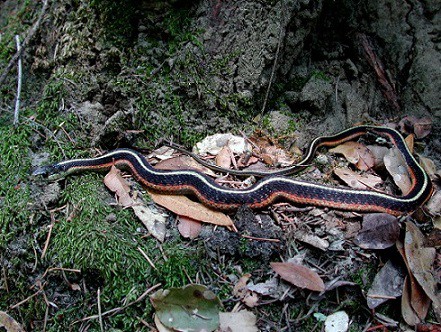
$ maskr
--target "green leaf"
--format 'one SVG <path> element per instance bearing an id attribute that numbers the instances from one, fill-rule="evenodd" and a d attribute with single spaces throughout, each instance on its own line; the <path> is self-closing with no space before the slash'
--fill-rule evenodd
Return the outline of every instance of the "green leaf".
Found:
<path id="1" fill-rule="evenodd" d="M 156 314 L 163 325 L 174 330 L 181 331 L 213 331 L 219 327 L 219 308 L 221 304 L 217 296 L 206 287 L 202 285 L 191 284 L 181 288 L 171 288 L 167 290 L 160 290 L 154 293 L 150 298 L 152 304 L 156 310 Z"/>

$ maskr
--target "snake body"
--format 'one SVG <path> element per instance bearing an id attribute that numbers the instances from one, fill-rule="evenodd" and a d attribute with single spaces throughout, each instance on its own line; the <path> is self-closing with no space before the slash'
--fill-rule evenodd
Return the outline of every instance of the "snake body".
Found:
<path id="1" fill-rule="evenodd" d="M 383 212 L 395 215 L 405 214 L 413 211 L 429 199 L 433 191 L 432 183 L 427 175 L 412 155 L 400 133 L 393 129 L 385 127 L 369 126 L 358 126 L 343 131 L 335 135 L 318 137 L 312 141 L 303 160 L 295 166 L 279 172 L 274 175 L 264 173 L 265 177 L 246 189 L 234 189 L 223 187 L 207 176 L 195 170 L 160 170 L 151 166 L 143 155 L 129 149 L 118 149 L 95 158 L 83 159 L 73 159 L 38 168 L 33 174 L 53 178 L 87 170 L 100 170 L 109 169 L 112 165 L 129 170 L 138 181 L 151 190 L 163 193 L 194 195 L 204 204 L 215 209 L 224 210 L 233 210 L 243 205 L 253 208 L 261 208 L 280 200 L 289 202 L 363 212 Z M 372 133 L 389 139 L 401 153 L 406 163 L 412 184 L 411 188 L 407 194 L 402 196 L 391 195 L 371 190 L 362 190 L 339 187 L 334 187 L 302 181 L 279 175 L 289 173 L 308 164 L 314 156 L 317 149 L 322 146 L 331 147 L 369 133 Z"/>

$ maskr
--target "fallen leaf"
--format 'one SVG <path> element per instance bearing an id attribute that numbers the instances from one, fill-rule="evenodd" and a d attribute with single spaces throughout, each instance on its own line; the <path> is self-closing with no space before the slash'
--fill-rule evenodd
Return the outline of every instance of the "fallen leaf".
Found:
<path id="1" fill-rule="evenodd" d="M 278 286 L 278 282 L 276 278 L 271 278 L 266 281 L 262 283 L 258 283 L 254 285 L 247 285 L 248 290 L 249 290 L 255 293 L 266 296 L 274 294 L 276 291 Z"/>
<path id="2" fill-rule="evenodd" d="M 210 136 L 208 136 L 201 141 L 196 144 L 195 152 L 199 154 L 204 156 L 208 154 L 217 155 L 223 146 L 229 145 L 228 146 L 234 154 L 239 154 L 239 155 L 248 150 L 252 150 L 250 146 L 243 137 L 235 136 L 230 133 L 224 134 L 217 134 Z"/>
<path id="3" fill-rule="evenodd" d="M 251 276 L 252 275 L 248 273 L 243 275 L 242 275 L 234 286 L 233 289 L 233 296 L 240 298 L 243 298 L 246 294 L 248 291 L 247 284 Z"/>
<path id="4" fill-rule="evenodd" d="M 396 329 L 400 326 L 399 322 L 391 318 L 381 314 L 379 312 L 375 312 L 374 319 L 375 317 L 375 320 L 382 324 L 385 328 L 389 328 L 393 330 L 398 330 Z M 411 331 L 407 331 L 405 332 L 409 332 Z"/>
<path id="5" fill-rule="evenodd" d="M 400 131 L 405 133 L 410 134 L 414 133 L 418 139 L 424 138 L 431 132 L 432 126 L 432 118 L 426 117 L 418 118 L 414 116 L 406 116 L 399 122 L 398 126 Z"/>
<path id="6" fill-rule="evenodd" d="M 263 160 L 265 164 L 270 165 L 281 167 L 287 167 L 292 165 L 298 160 L 289 153 L 282 147 L 271 137 L 264 135 L 260 132 L 256 132 L 249 139 L 255 147 L 254 152 Z"/>
<path id="7" fill-rule="evenodd" d="M 404 261 L 408 271 L 407 282 L 405 286 L 407 293 L 405 295 L 403 289 L 403 296 L 409 297 L 403 301 L 407 302 L 403 304 L 405 305 L 408 303 L 411 308 L 411 313 L 406 313 L 410 316 L 409 321 L 410 321 L 412 313 L 417 315 L 421 321 L 426 317 L 431 302 L 430 299 L 426 294 L 415 278 L 409 267 L 408 259 L 407 259 L 404 247 L 404 245 L 401 241 L 397 241 L 396 245 L 398 251 L 401 255 Z M 409 311 L 407 307 L 404 309 Z"/>
<path id="8" fill-rule="evenodd" d="M 414 134 L 412 134 L 408 135 L 405 139 L 405 142 L 410 152 L 413 153 L 414 151 L 414 136 L 415 138 Z"/>
<path id="9" fill-rule="evenodd" d="M 346 167 L 339 168 L 335 168 L 334 171 L 335 174 L 348 185 L 352 188 L 357 189 L 371 189 L 382 183 L 382 179 L 378 176 L 370 174 L 359 174 Z"/>
<path id="10" fill-rule="evenodd" d="M 198 202 L 192 201 L 188 197 L 179 195 L 170 195 L 154 193 L 149 191 L 150 196 L 154 202 L 181 216 L 185 216 L 197 220 L 222 226 L 229 227 L 234 225 L 230 217 L 221 212 L 210 209 Z"/>
<path id="11" fill-rule="evenodd" d="M 252 292 L 248 292 L 241 301 L 247 306 L 247 307 L 252 308 L 257 306 L 259 302 L 259 298 L 258 295 Z"/>
<path id="12" fill-rule="evenodd" d="M 406 163 L 400 151 L 396 148 L 391 148 L 384 158 L 384 163 L 386 168 L 393 179 L 395 184 L 399 187 L 403 195 L 406 195 L 410 190 L 412 186 Z"/>
<path id="13" fill-rule="evenodd" d="M 237 163 L 238 167 L 242 168 L 247 167 L 248 167 L 251 165 L 255 164 L 260 161 L 259 160 L 256 156 L 250 155 L 250 157 L 248 153 L 244 153 L 246 154 L 242 154 Z"/>
<path id="14" fill-rule="evenodd" d="M 136 204 L 131 207 L 138 218 L 143 224 L 152 236 L 159 240 L 160 242 L 164 242 L 165 238 L 166 228 L 166 221 L 167 217 L 162 213 L 158 211 L 153 207 L 146 207 L 141 200 L 138 199 Z"/>
<path id="15" fill-rule="evenodd" d="M 342 154 L 349 162 L 355 165 L 358 169 L 363 170 L 368 170 L 372 168 L 375 163 L 375 159 L 373 155 L 370 151 L 366 146 L 362 144 L 357 142 L 350 141 L 339 145 L 329 150 L 330 152 L 338 154 Z"/>
<path id="16" fill-rule="evenodd" d="M 329 243 L 327 240 L 323 239 L 307 230 L 303 229 L 300 229 L 296 231 L 294 235 L 296 239 L 300 241 L 308 244 L 324 251 L 329 247 Z"/>
<path id="17" fill-rule="evenodd" d="M 349 317 L 347 313 L 343 311 L 338 311 L 328 316 L 327 317 L 324 324 L 325 328 L 325 332 L 345 332 L 348 330 L 349 326 Z"/>
<path id="18" fill-rule="evenodd" d="M 159 290 L 150 296 L 150 300 L 156 311 L 156 315 L 160 321 L 165 327 L 180 331 L 213 331 L 219 327 L 219 310 L 221 303 L 215 294 L 206 287 L 202 285 L 193 285 L 185 286 L 181 288 L 172 288 L 165 290 Z"/>
<path id="19" fill-rule="evenodd" d="M 260 157 L 264 163 L 265 164 L 270 166 L 274 166 L 276 163 L 276 162 L 272 155 L 267 153 L 263 153 L 259 155 L 261 156 Z"/>
<path id="20" fill-rule="evenodd" d="M 365 249 L 384 249 L 393 246 L 399 237 L 400 229 L 397 218 L 389 214 L 383 213 L 372 213 L 363 215 L 363 220 L 362 227 L 358 234 L 354 240 L 354 243 Z"/>
<path id="21" fill-rule="evenodd" d="M 231 149 L 227 146 L 224 146 L 219 152 L 216 156 L 215 161 L 216 165 L 220 167 L 228 169 L 231 167 L 232 163 L 232 158 L 231 160 L 232 153 Z"/>
<path id="22" fill-rule="evenodd" d="M 172 148 L 166 145 L 164 145 L 152 151 L 151 152 L 147 157 L 148 159 L 153 158 L 160 160 L 166 160 L 172 158 L 172 156 L 175 152 L 175 149 Z"/>
<path id="23" fill-rule="evenodd" d="M 134 201 L 130 195 L 130 187 L 126 180 L 121 176 L 121 171 L 114 166 L 112 166 L 110 170 L 104 178 L 104 183 L 109 190 L 116 193 L 118 200 L 119 204 L 125 207 L 129 207 L 133 205 Z"/>
<path id="24" fill-rule="evenodd" d="M 4 327 L 6 331 L 7 332 L 23 332 L 25 331 L 18 322 L 15 321 L 10 315 L 3 311 L 0 311 L 0 327 Z M 0 329 L 0 330 L 4 330 L 2 329 Z"/>
<path id="25" fill-rule="evenodd" d="M 430 134 L 432 127 L 432 119 L 428 117 L 424 117 L 419 119 L 414 123 L 414 132 L 417 138 L 420 139 L 425 137 Z"/>
<path id="26" fill-rule="evenodd" d="M 418 155 L 420 164 L 421 166 L 426 172 L 430 177 L 434 176 L 436 172 L 436 166 L 433 160 L 430 159 L 422 156 L 420 155 Z"/>
<path id="27" fill-rule="evenodd" d="M 399 131 L 408 135 L 409 134 L 414 133 L 413 126 L 414 128 L 414 124 L 417 120 L 417 117 L 408 115 L 408 116 L 403 117 L 399 122 L 398 124 L 398 128 L 397 128 Z"/>
<path id="28" fill-rule="evenodd" d="M 119 203 L 123 206 L 132 208 L 135 214 L 148 230 L 152 236 L 163 242 L 165 238 L 165 218 L 162 214 L 153 211 L 151 207 L 146 207 L 141 198 L 132 198 L 130 187 L 126 180 L 122 177 L 121 173 L 117 168 L 112 166 L 111 169 L 104 179 L 104 183 L 111 191 L 115 192 Z"/>
<path id="29" fill-rule="evenodd" d="M 432 272 L 432 268 L 436 253 L 435 248 L 427 247 L 424 246 L 425 238 L 417 226 L 410 222 L 406 222 L 406 232 L 405 236 L 404 249 L 410 271 L 413 275 L 426 294 L 433 301 L 433 308 L 438 320 L 441 320 L 441 297 L 437 289 L 437 282 Z"/>
<path id="30" fill-rule="evenodd" d="M 154 322 L 158 331 L 159 332 L 175 332 L 175 330 L 170 329 L 163 325 L 159 318 L 159 316 L 155 315 L 154 316 Z"/>
<path id="31" fill-rule="evenodd" d="M 161 161 L 155 165 L 155 168 L 165 170 L 173 170 L 192 169 L 211 176 L 214 176 L 215 174 L 213 171 L 199 163 L 191 157 L 187 155 L 182 155 L 180 156 L 166 159 Z"/>
<path id="32" fill-rule="evenodd" d="M 367 147 L 371 152 L 374 158 L 374 168 L 380 168 L 384 167 L 384 156 L 388 153 L 389 149 L 388 147 L 376 145 L 367 145 Z"/>
<path id="33" fill-rule="evenodd" d="M 200 234 L 202 227 L 202 226 L 201 222 L 188 217 L 183 216 L 179 216 L 178 229 L 180 234 L 185 238 L 194 239 Z"/>
<path id="34" fill-rule="evenodd" d="M 259 331 L 256 325 L 257 320 L 255 315 L 251 312 L 246 310 L 242 310 L 237 312 L 223 312 L 219 313 L 220 319 L 220 332 L 255 332 Z"/>
<path id="35" fill-rule="evenodd" d="M 436 216 L 441 216 L 441 191 L 436 191 L 429 200 L 427 204 L 426 205 L 427 210 L 431 215 Z M 441 224 L 438 225 L 438 224 L 434 222 L 434 226 L 440 229 L 441 229 Z"/>
<path id="36" fill-rule="evenodd" d="M 404 282 L 404 272 L 402 268 L 397 264 L 390 260 L 380 269 L 380 270 L 376 275 L 370 289 L 368 290 L 367 297 L 367 303 L 369 308 L 372 309 L 389 300 L 401 296 Z"/>
<path id="37" fill-rule="evenodd" d="M 434 228 L 427 236 L 425 242 L 425 246 L 428 247 L 432 247 L 437 248 L 441 247 L 441 229 L 437 228 Z"/>
<path id="38" fill-rule="evenodd" d="M 326 291 L 329 291 L 342 286 L 358 286 L 358 284 L 357 283 L 343 280 L 334 280 L 329 282 L 325 284 Z M 338 276 L 337 278 L 339 278 Z"/>
<path id="39" fill-rule="evenodd" d="M 320 292 L 324 291 L 325 287 L 324 282 L 316 272 L 302 265 L 292 263 L 276 262 L 271 262 L 270 264 L 273 269 L 281 278 L 298 287 Z"/>
<path id="40" fill-rule="evenodd" d="M 409 278 L 408 275 L 405 280 L 404 285 L 403 292 L 401 300 L 401 310 L 402 316 L 404 320 L 408 325 L 413 326 L 414 326 L 420 323 L 421 321 L 420 319 L 414 310 L 411 304 L 411 289 L 410 285 Z"/>

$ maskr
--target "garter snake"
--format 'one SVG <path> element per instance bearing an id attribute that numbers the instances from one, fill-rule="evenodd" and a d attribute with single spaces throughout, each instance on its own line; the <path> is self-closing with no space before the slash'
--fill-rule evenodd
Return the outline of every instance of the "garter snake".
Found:
<path id="1" fill-rule="evenodd" d="M 83 159 L 73 159 L 37 168 L 32 174 L 44 176 L 50 179 L 58 178 L 78 171 L 109 169 L 112 165 L 128 169 L 137 180 L 149 189 L 163 193 L 180 194 L 190 194 L 195 196 L 204 204 L 215 209 L 226 210 L 232 210 L 244 205 L 254 208 L 262 208 L 276 201 L 284 200 L 289 202 L 363 212 L 384 212 L 394 215 L 406 214 L 413 211 L 429 199 L 433 191 L 431 180 L 412 155 L 400 133 L 393 129 L 387 127 L 367 126 L 356 126 L 330 136 L 324 136 L 318 137 L 311 142 L 303 160 L 295 166 L 276 172 L 267 173 L 256 172 L 264 177 L 253 185 L 245 189 L 234 189 L 223 187 L 207 176 L 195 170 L 159 170 L 151 166 L 143 155 L 130 149 L 118 149 L 95 158 Z M 293 179 L 282 175 L 290 174 L 300 167 L 305 167 L 313 158 L 317 149 L 322 146 L 331 147 L 359 137 L 370 133 L 389 139 L 403 155 L 411 180 L 412 185 L 408 193 L 402 196 L 391 195 L 372 190 L 363 190 L 339 187 L 334 187 Z"/>

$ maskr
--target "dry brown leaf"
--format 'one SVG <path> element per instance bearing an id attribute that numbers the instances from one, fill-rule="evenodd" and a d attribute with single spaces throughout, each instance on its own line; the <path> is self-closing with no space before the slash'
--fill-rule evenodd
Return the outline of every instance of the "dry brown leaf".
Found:
<path id="1" fill-rule="evenodd" d="M 405 195 L 408 193 L 412 186 L 406 163 L 400 151 L 396 148 L 391 148 L 384 158 L 384 163 L 386 168 L 393 179 L 395 184 L 399 187 L 403 195 Z"/>
<path id="2" fill-rule="evenodd" d="M 367 147 L 371 152 L 374 158 L 374 168 L 380 168 L 384 167 L 384 156 L 388 153 L 389 149 L 388 147 L 375 145 L 367 145 Z"/>
<path id="3" fill-rule="evenodd" d="M 153 236 L 161 242 L 165 241 L 166 225 L 166 217 L 164 214 L 157 212 L 155 207 L 146 207 L 140 199 L 138 199 L 135 204 L 131 207 L 138 218 L 143 224 L 152 236 Z"/>
<path id="4" fill-rule="evenodd" d="M 410 222 L 406 222 L 406 232 L 404 246 L 404 250 L 408 265 L 410 271 L 426 294 L 432 301 L 435 314 L 436 314 L 439 321 L 441 318 L 441 297 L 437 289 L 437 283 L 432 272 L 432 266 L 434 262 L 436 253 L 435 248 L 427 247 L 424 246 L 425 241 L 424 236 L 418 228 L 417 226 Z M 414 308 L 421 304 L 414 304 Z"/>
<path id="5" fill-rule="evenodd" d="M 271 262 L 270 264 L 274 271 L 279 274 L 281 278 L 298 287 L 302 288 L 306 288 L 310 290 L 321 292 L 325 290 L 325 286 L 323 281 L 318 274 L 314 271 L 302 265 L 295 264 L 286 262 Z"/>
<path id="6" fill-rule="evenodd" d="M 425 137 L 430 134 L 432 127 L 432 119 L 428 117 L 424 117 L 419 119 L 414 123 L 414 132 L 416 136 L 416 137 L 420 139 Z"/>
<path id="7" fill-rule="evenodd" d="M 231 149 L 227 146 L 224 146 L 219 152 L 216 156 L 215 161 L 216 165 L 220 167 L 228 169 L 231 167 L 232 163 L 232 158 L 231 160 L 232 153 Z"/>
<path id="8" fill-rule="evenodd" d="M 404 280 L 404 272 L 400 265 L 394 263 L 393 261 L 389 260 L 380 270 L 376 275 L 372 284 L 367 294 L 367 303 L 369 308 L 373 309 L 390 299 L 394 299 L 402 295 L 402 292 Z"/>
<path id="9" fill-rule="evenodd" d="M 266 282 L 259 283 L 252 285 L 247 285 L 247 288 L 251 291 L 258 294 L 266 296 L 274 294 L 277 290 L 278 284 L 278 280 L 274 277 L 272 278 L 265 281 Z"/>
<path id="10" fill-rule="evenodd" d="M 247 287 L 246 286 L 251 276 L 252 275 L 248 273 L 243 275 L 242 275 L 234 286 L 233 291 L 233 296 L 237 297 L 242 298 L 245 296 L 248 291 Z"/>
<path id="11" fill-rule="evenodd" d="M 262 160 L 266 165 L 273 166 L 275 165 L 275 161 L 272 155 L 271 154 L 263 153 L 259 155 L 260 156 Z"/>
<path id="12" fill-rule="evenodd" d="M 202 226 L 201 222 L 188 217 L 183 216 L 179 216 L 178 229 L 180 234 L 185 238 L 193 239 L 197 237 L 200 233 L 202 228 Z"/>
<path id="13" fill-rule="evenodd" d="M 436 166 L 433 160 L 430 159 L 422 156 L 420 155 L 418 155 L 420 164 L 421 166 L 426 172 L 430 177 L 434 176 L 436 172 Z"/>
<path id="14" fill-rule="evenodd" d="M 342 154 L 349 162 L 355 165 L 358 169 L 363 170 L 368 170 L 372 168 L 375 163 L 375 159 L 373 155 L 370 151 L 366 146 L 362 144 L 357 142 L 350 141 L 339 145 L 334 148 L 329 150 L 330 152 L 338 154 Z"/>
<path id="15" fill-rule="evenodd" d="M 130 186 L 122 176 L 120 171 L 116 167 L 112 167 L 108 174 L 104 177 L 104 183 L 111 191 L 115 192 L 118 199 L 119 204 L 125 207 L 131 207 L 138 218 L 152 235 L 160 241 L 163 242 L 165 238 L 165 218 L 160 214 L 156 213 L 150 208 L 146 207 L 143 201 L 139 198 L 132 198 Z"/>
<path id="16" fill-rule="evenodd" d="M 389 214 L 383 213 L 371 213 L 363 215 L 363 222 L 362 227 L 354 241 L 359 247 L 366 249 L 384 249 L 393 246 L 399 238 L 400 229 L 397 218 Z"/>
<path id="17" fill-rule="evenodd" d="M 213 210 L 205 206 L 198 202 L 192 201 L 188 197 L 179 195 L 169 195 L 156 193 L 148 191 L 154 202 L 181 216 L 185 216 L 196 220 L 227 227 L 233 226 L 233 223 L 230 217 L 221 212 Z"/>
<path id="18" fill-rule="evenodd" d="M 316 235 L 311 232 L 304 229 L 300 229 L 295 232 L 295 238 L 300 241 L 308 244 L 324 251 L 329 248 L 329 243 L 327 240 L 323 239 Z"/>
<path id="19" fill-rule="evenodd" d="M 120 170 L 113 165 L 110 170 L 106 175 L 104 179 L 104 183 L 111 191 L 116 193 L 118 200 L 119 204 L 125 207 L 129 207 L 133 205 L 134 201 L 130 195 L 130 187 L 126 180 L 122 176 Z"/>
<path id="20" fill-rule="evenodd" d="M 256 316 L 251 312 L 246 310 L 242 310 L 238 312 L 219 312 L 220 323 L 220 327 L 219 332 L 258 332 L 259 330 L 256 325 Z"/>
<path id="21" fill-rule="evenodd" d="M 18 322 L 17 322 L 10 316 L 5 312 L 4 311 L 0 311 L 0 328 L 3 327 L 5 328 L 6 332 L 23 332 L 25 331 Z M 4 330 L 2 329 L 0 329 L 0 330 Z"/>
<path id="22" fill-rule="evenodd" d="M 346 167 L 339 168 L 335 168 L 334 173 L 350 187 L 356 189 L 371 189 L 382 183 L 382 179 L 378 176 L 370 174 L 359 174 Z"/>
<path id="23" fill-rule="evenodd" d="M 410 152 L 413 153 L 414 149 L 414 139 L 415 141 L 414 136 L 415 138 L 414 134 L 412 134 L 408 135 L 405 139 L 405 142 Z"/>
<path id="24" fill-rule="evenodd" d="M 431 215 L 436 216 L 441 216 L 441 191 L 436 191 L 433 195 L 429 200 L 426 206 L 427 210 Z M 441 229 L 441 224 L 439 225 L 434 221 L 434 226 L 440 229 Z"/>
<path id="25" fill-rule="evenodd" d="M 237 163 L 238 167 L 243 168 L 257 163 L 260 159 L 253 155 L 249 156 L 247 154 L 243 154 L 239 159 Z"/>
<path id="26" fill-rule="evenodd" d="M 418 315 L 422 321 L 426 316 L 431 303 L 430 298 L 426 295 L 424 291 L 418 283 L 415 278 L 409 267 L 409 264 L 405 252 L 404 245 L 401 241 L 397 241 L 396 245 L 398 251 L 401 255 L 405 263 L 408 273 L 407 279 L 408 279 L 406 287 L 407 287 L 407 294 L 403 295 L 409 297 L 404 301 L 407 301 L 412 309 L 412 312 Z M 411 313 L 408 314 L 411 315 Z"/>
<path id="27" fill-rule="evenodd" d="M 420 319 L 414 310 L 411 304 L 411 289 L 408 275 L 405 280 L 404 285 L 403 292 L 401 300 L 401 310 L 402 316 L 406 323 L 411 326 L 414 326 L 420 323 L 421 321 Z"/>
<path id="28" fill-rule="evenodd" d="M 267 136 L 262 136 L 261 133 L 256 133 L 248 139 L 254 143 L 252 144 L 256 147 L 255 151 L 258 156 L 262 159 L 265 164 L 286 167 L 293 165 L 296 161 L 296 158 L 292 156 L 272 138 Z"/>
<path id="29" fill-rule="evenodd" d="M 432 126 L 432 122 L 431 118 L 427 117 L 418 118 L 414 116 L 405 116 L 398 124 L 399 130 L 407 134 L 411 134 L 414 133 L 418 139 L 424 138 L 431 132 Z"/>
<path id="30" fill-rule="evenodd" d="M 437 228 L 435 228 L 426 236 L 425 246 L 429 247 L 440 248 L 441 246 L 441 230 Z M 441 258 L 441 254 L 439 257 Z"/>
<path id="31" fill-rule="evenodd" d="M 250 292 L 245 295 L 245 296 L 242 300 L 242 301 L 246 306 L 251 308 L 257 306 L 259 302 L 259 297 L 256 293 Z"/>
<path id="32" fill-rule="evenodd" d="M 193 169 L 211 176 L 214 176 L 215 174 L 213 171 L 199 163 L 191 157 L 187 155 L 182 155 L 180 156 L 166 159 L 161 161 L 155 165 L 155 168 L 165 170 L 172 170 L 189 169 Z"/>

